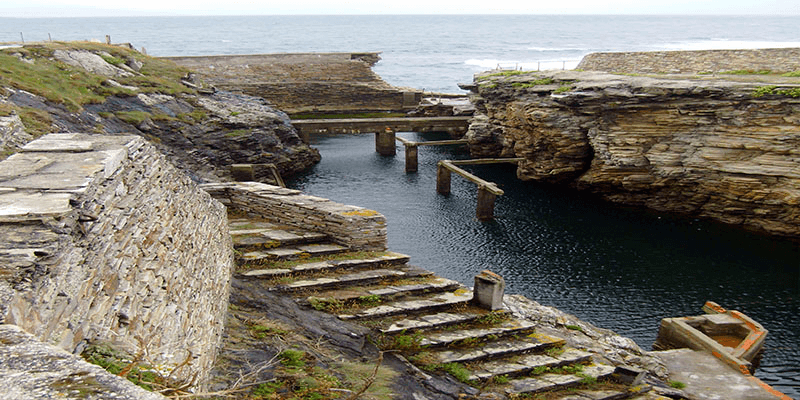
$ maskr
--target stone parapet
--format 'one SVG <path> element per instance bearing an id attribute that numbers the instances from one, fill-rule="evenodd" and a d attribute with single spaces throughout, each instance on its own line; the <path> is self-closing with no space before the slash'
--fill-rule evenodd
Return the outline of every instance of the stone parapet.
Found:
<path id="1" fill-rule="evenodd" d="M 355 206 L 341 204 L 322 198 L 306 195 L 299 191 L 256 182 L 202 184 L 201 187 L 233 210 L 238 210 L 283 224 L 308 230 L 327 234 L 333 241 L 355 250 L 383 251 L 387 249 L 386 218 L 378 212 Z"/>
<path id="2" fill-rule="evenodd" d="M 222 333 L 230 289 L 233 257 L 225 207 L 203 191 L 139 136 L 104 136 L 68 133 L 48 135 L 26 145 L 22 151 L 0 162 L 0 323 L 16 324 L 43 342 L 71 351 L 80 351 L 87 342 L 111 342 L 131 354 L 146 354 L 150 361 L 167 369 L 191 361 L 172 375 L 181 380 L 203 379 L 213 363 Z"/>
<path id="3" fill-rule="evenodd" d="M 678 73 L 682 74 L 715 73 L 745 70 L 756 71 L 788 72 L 800 70 L 800 48 L 782 48 L 778 49 L 707 50 L 689 51 L 620 52 L 592 53 L 585 56 L 576 68 L 580 70 L 636 74 L 647 74 L 660 73 L 667 74 Z"/>

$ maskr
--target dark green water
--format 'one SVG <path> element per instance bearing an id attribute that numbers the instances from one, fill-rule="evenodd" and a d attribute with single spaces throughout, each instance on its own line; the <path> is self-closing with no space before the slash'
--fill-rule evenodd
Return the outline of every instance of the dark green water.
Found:
<path id="1" fill-rule="evenodd" d="M 377 210 L 387 217 L 390 249 L 410 255 L 413 263 L 471 286 L 474 274 L 487 268 L 505 277 L 508 293 L 516 293 L 573 314 L 585 320 L 633 339 L 645 349 L 651 349 L 661 318 L 699 314 L 706 299 L 745 313 L 769 329 L 764 358 L 757 376 L 793 398 L 800 398 L 800 245 L 796 242 L 764 236 L 719 224 L 611 204 L 584 193 L 564 188 L 518 181 L 512 166 L 475 166 L 468 169 L 476 175 L 499 184 L 507 193 L 497 199 L 494 222 L 482 222 L 475 220 L 476 186 L 453 174 L 451 195 L 446 197 L 436 194 L 436 161 L 469 157 L 464 151 L 453 147 L 420 147 L 418 174 L 405 174 L 402 145 L 396 157 L 381 157 L 375 153 L 373 135 L 341 135 L 313 137 L 313 146 L 321 150 L 322 162 L 306 175 L 296 177 L 288 184 L 309 194 Z M 439 136 L 402 133 L 398 135 L 418 140 L 436 140 Z"/>

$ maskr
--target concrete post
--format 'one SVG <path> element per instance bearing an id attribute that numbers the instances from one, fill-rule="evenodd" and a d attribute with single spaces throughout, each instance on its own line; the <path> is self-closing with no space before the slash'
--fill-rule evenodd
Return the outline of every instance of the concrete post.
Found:
<path id="1" fill-rule="evenodd" d="M 492 193 L 482 186 L 478 187 L 477 203 L 476 216 L 478 220 L 484 221 L 493 219 L 493 212 L 496 196 L 496 195 Z"/>
<path id="2" fill-rule="evenodd" d="M 405 169 L 406 173 L 418 172 L 418 146 L 411 144 L 405 144 Z"/>
<path id="3" fill-rule="evenodd" d="M 451 191 L 451 171 L 443 166 L 442 164 L 438 164 L 437 171 L 437 193 L 444 195 L 449 195 Z"/>
<path id="4" fill-rule="evenodd" d="M 380 155 L 389 156 L 393 156 L 396 154 L 395 133 L 390 127 L 386 127 L 384 132 L 376 132 L 376 150 Z"/>
<path id="5" fill-rule="evenodd" d="M 485 270 L 475 276 L 472 302 L 482 308 L 493 310 L 503 309 L 503 300 L 505 285 L 504 279 L 500 276 L 488 270 Z"/>
<path id="6" fill-rule="evenodd" d="M 231 170 L 232 178 L 236 181 L 244 182 L 245 181 L 252 182 L 250 181 L 255 181 L 254 169 L 252 164 L 231 164 Z"/>

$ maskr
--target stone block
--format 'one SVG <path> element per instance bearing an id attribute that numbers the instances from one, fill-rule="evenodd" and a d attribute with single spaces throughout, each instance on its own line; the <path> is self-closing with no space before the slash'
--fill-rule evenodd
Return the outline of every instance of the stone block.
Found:
<path id="1" fill-rule="evenodd" d="M 479 274 L 475 276 L 475 282 L 473 292 L 473 302 L 480 307 L 492 310 L 496 310 L 503 309 L 503 299 L 505 287 L 505 282 L 502 277 L 488 270 L 484 270 Z"/>

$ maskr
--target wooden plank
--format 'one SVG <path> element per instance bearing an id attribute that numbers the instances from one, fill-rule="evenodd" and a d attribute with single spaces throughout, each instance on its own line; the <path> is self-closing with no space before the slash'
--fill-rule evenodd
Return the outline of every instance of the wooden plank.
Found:
<path id="1" fill-rule="evenodd" d="M 466 144 L 469 142 L 465 139 L 451 140 L 431 141 L 421 142 L 416 142 L 399 136 L 395 139 L 407 146 L 427 146 L 450 145 Z"/>
<path id="2" fill-rule="evenodd" d="M 491 193 L 495 195 L 503 195 L 504 191 L 496 186 L 496 184 L 491 182 L 486 181 L 456 166 L 452 164 L 452 161 L 448 160 L 442 160 L 437 164 L 446 168 L 451 171 L 456 173 L 478 185 L 479 189 L 482 188 Z"/>
<path id="3" fill-rule="evenodd" d="M 489 159 L 480 159 L 458 160 L 448 160 L 451 164 L 456 165 L 479 165 L 486 164 L 509 163 L 517 163 L 525 160 L 525 158 L 493 158 Z"/>

